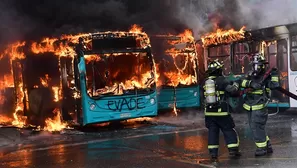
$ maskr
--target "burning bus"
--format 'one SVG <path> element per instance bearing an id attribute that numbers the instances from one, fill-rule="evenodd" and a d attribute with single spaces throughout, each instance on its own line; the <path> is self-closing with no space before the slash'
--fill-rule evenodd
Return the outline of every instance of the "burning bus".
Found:
<path id="1" fill-rule="evenodd" d="M 187 30 L 183 34 L 177 35 L 161 35 L 151 36 L 152 46 L 154 57 L 155 62 L 157 67 L 158 77 L 157 85 L 159 90 L 158 93 L 158 109 L 162 110 L 170 108 L 174 109 L 175 114 L 177 114 L 177 108 L 192 108 L 200 106 L 200 97 L 198 80 L 197 57 L 196 46 L 194 38 L 191 31 Z"/>
<path id="2" fill-rule="evenodd" d="M 157 116 L 156 81 L 156 72 L 151 50 L 149 37 L 134 25 L 129 32 L 106 32 L 91 34 L 63 35 L 58 38 L 45 38 L 39 42 L 17 42 L 8 46 L 1 54 L 1 58 L 0 65 L 2 61 L 10 63 L 7 73 L 2 77 L 8 81 L 1 83 L 1 104 L 8 104 L 12 106 L 11 110 L 6 109 L 13 112 L 8 114 L 1 112 L 0 116 L 1 122 L 8 122 L 17 127 L 32 126 L 38 126 L 43 129 L 51 131 L 60 130 L 67 126 L 66 121 L 77 123 L 82 125 L 149 116 Z M 7 95 L 12 95 L 10 100 Z"/>
<path id="3" fill-rule="evenodd" d="M 19 42 L 9 45 L 6 50 L 1 55 L 1 62 L 4 62 L 10 66 L 2 68 L 10 71 L 4 75 L 6 81 L 5 84 L 1 85 L 1 90 L 3 90 L 7 93 L 7 91 L 13 91 L 8 94 L 0 94 L 5 97 L 5 101 L 11 103 L 7 104 L 2 104 L 2 107 L 6 109 L 6 116 L 11 119 L 11 124 L 18 127 L 22 127 L 31 125 L 40 126 L 48 130 L 56 129 L 55 128 L 46 126 L 46 123 L 51 124 L 56 121 L 48 119 L 55 118 L 61 114 L 59 110 L 58 110 L 60 98 L 59 93 L 59 75 L 58 58 L 53 56 L 52 54 L 48 52 L 43 54 L 42 56 L 38 53 L 34 53 L 31 49 L 30 45 L 23 42 Z M 62 127 L 66 126 L 62 124 L 56 127 Z"/>
<path id="4" fill-rule="evenodd" d="M 80 96 L 82 112 L 82 116 L 79 116 L 82 120 L 83 125 L 103 122 L 115 120 L 123 120 L 132 118 L 147 117 L 152 117 L 157 115 L 157 100 L 155 67 L 151 51 L 150 40 L 146 33 L 124 32 L 102 32 L 80 38 L 80 42 L 76 48 L 77 57 L 74 63 L 75 84 Z M 88 59 L 85 57 L 91 57 Z"/>
<path id="5" fill-rule="evenodd" d="M 275 26 L 256 30 L 246 31 L 245 32 L 244 27 L 239 31 L 231 30 L 218 30 L 217 32 L 211 33 L 202 37 L 201 42 L 203 43 L 205 50 L 204 54 L 205 56 L 205 67 L 208 61 L 214 59 L 219 59 L 224 62 L 225 66 L 224 73 L 232 78 L 237 78 L 251 70 L 250 62 L 252 61 L 252 56 L 256 53 L 263 53 L 269 63 L 268 65 L 270 68 L 274 67 L 278 69 L 280 74 L 280 84 L 282 88 L 296 95 L 297 91 L 296 84 L 294 80 L 296 77 L 296 57 L 297 31 L 297 23 L 285 25 Z M 286 109 L 292 107 L 297 107 L 297 101 L 278 91 L 273 91 L 271 101 L 267 107 L 274 108 Z M 230 100 L 235 108 L 238 104 L 238 99 Z"/>

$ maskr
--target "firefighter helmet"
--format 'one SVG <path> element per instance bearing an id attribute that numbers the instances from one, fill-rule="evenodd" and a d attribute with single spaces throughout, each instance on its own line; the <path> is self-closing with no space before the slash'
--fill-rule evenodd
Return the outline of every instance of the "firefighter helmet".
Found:
<path id="1" fill-rule="evenodd" d="M 221 63 L 216 59 L 217 60 L 212 61 L 209 63 L 207 72 L 208 74 L 217 76 L 218 75 L 222 75 L 222 71 L 223 71 L 222 69 L 224 65 L 225 64 Z"/>
<path id="2" fill-rule="evenodd" d="M 264 72 L 266 67 L 266 63 L 267 65 L 268 63 L 263 55 L 264 54 L 258 53 L 254 55 L 253 58 L 252 65 L 253 63 L 253 71 L 257 73 L 262 72 Z"/>

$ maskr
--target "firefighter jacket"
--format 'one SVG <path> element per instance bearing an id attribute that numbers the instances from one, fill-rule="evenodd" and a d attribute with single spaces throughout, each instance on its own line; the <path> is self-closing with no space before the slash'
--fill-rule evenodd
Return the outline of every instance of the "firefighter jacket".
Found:
<path id="1" fill-rule="evenodd" d="M 246 93 L 246 97 L 245 95 L 244 100 L 243 108 L 249 111 L 258 110 L 260 110 L 266 107 L 269 101 L 271 94 L 271 90 L 276 88 L 279 87 L 279 79 L 278 72 L 276 71 L 272 71 L 265 80 L 264 78 L 264 74 L 262 75 L 254 76 L 250 75 L 246 75 L 243 79 L 239 81 L 240 85 L 240 87 L 245 88 L 249 88 Z M 259 86 L 261 87 L 254 88 L 253 86 L 253 82 Z"/>
<path id="2" fill-rule="evenodd" d="M 229 115 L 229 106 L 227 102 L 228 98 L 231 94 L 233 91 L 237 91 L 239 89 L 239 85 L 236 83 L 231 82 L 223 76 L 210 76 L 205 80 L 209 79 L 209 78 L 214 80 L 215 82 L 216 95 L 218 98 L 218 102 L 215 102 L 217 103 L 211 105 L 207 104 L 205 104 L 205 116 L 225 116 Z M 203 88 L 206 89 L 206 85 L 204 85 Z M 204 94 L 205 95 L 206 95 L 205 91 Z"/>

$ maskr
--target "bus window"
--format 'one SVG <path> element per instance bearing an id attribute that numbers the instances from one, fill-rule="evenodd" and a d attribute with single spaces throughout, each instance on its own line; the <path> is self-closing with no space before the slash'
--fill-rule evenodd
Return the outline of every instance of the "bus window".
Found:
<path id="1" fill-rule="evenodd" d="M 292 71 L 297 71 L 297 36 L 292 36 L 291 52 L 290 61 L 290 67 Z"/>
<path id="2" fill-rule="evenodd" d="M 252 62 L 252 57 L 254 54 L 259 52 L 259 42 L 252 42 L 246 43 L 248 42 L 244 42 L 242 43 L 236 43 L 234 46 L 234 53 L 233 66 L 233 70 L 234 74 L 244 74 L 248 73 L 251 69 L 252 67 L 250 64 L 251 60 Z"/>
<path id="3" fill-rule="evenodd" d="M 230 56 L 230 45 L 219 45 L 221 46 L 210 47 L 209 50 L 209 57 L 221 57 Z"/>
<path id="4" fill-rule="evenodd" d="M 269 63 L 269 67 L 277 67 L 277 46 L 275 42 L 273 42 L 269 44 L 268 49 L 267 55 Z"/>
<path id="5" fill-rule="evenodd" d="M 233 66 L 233 70 L 234 74 L 242 74 L 246 73 L 250 70 L 249 66 L 250 68 L 249 62 L 250 64 L 250 48 L 248 43 L 236 43 L 234 46 L 234 53 Z"/>
<path id="6" fill-rule="evenodd" d="M 224 69 L 223 71 L 224 75 L 229 75 L 231 71 L 231 67 L 230 50 L 230 45 L 218 45 L 220 46 L 209 47 L 208 52 L 209 57 L 210 61 L 213 60 L 218 59 L 219 61 L 224 63 Z"/>

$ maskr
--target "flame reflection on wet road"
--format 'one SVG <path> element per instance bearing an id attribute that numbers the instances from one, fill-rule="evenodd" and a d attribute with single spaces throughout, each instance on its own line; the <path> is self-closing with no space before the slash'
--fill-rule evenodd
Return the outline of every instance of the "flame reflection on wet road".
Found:
<path id="1" fill-rule="evenodd" d="M 0 167 L 10 168 L 19 167 L 40 167 L 44 168 L 51 167 L 71 168 L 76 167 L 164 167 L 206 167 L 197 163 L 200 160 L 208 158 L 207 145 L 207 131 L 204 129 L 179 132 L 173 132 L 166 134 L 153 134 L 131 138 L 115 139 L 110 139 L 102 142 L 60 145 L 41 149 L 30 147 L 25 150 L 21 150 L 14 152 L 0 155 L 1 160 Z M 278 120 L 270 120 L 268 126 L 268 132 L 271 136 L 272 141 L 275 152 L 272 156 L 268 156 L 258 159 L 253 156 L 255 148 L 247 124 L 242 125 L 237 127 L 241 140 L 241 149 L 243 152 L 243 157 L 238 160 L 230 160 L 228 157 L 228 151 L 224 145 L 224 140 L 221 135 L 220 144 L 221 144 L 220 153 L 220 159 L 221 167 L 247 167 L 263 166 L 266 167 L 294 167 L 297 162 L 297 152 L 296 121 L 289 118 Z"/>

